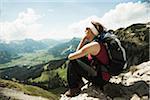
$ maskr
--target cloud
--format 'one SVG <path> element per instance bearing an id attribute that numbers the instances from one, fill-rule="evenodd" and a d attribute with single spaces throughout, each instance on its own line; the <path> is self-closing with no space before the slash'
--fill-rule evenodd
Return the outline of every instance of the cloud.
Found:
<path id="1" fill-rule="evenodd" d="M 39 32 L 42 27 L 42 24 L 37 23 L 38 21 L 42 16 L 39 15 L 35 13 L 35 11 L 31 8 L 27 8 L 26 11 L 19 13 L 17 18 L 14 21 L 10 22 L 4 21 L 6 22 L 0 22 L 0 39 L 7 41 L 14 40 L 21 40 L 27 38 L 33 38 L 38 36 Z"/>
<path id="2" fill-rule="evenodd" d="M 98 21 L 100 21 L 100 18 L 96 16 L 91 16 L 87 18 L 78 22 L 76 22 L 72 24 L 69 26 L 68 27 L 69 33 L 71 34 L 72 33 L 74 37 L 83 36 L 84 34 L 85 29 L 88 24 L 93 20 Z"/>
<path id="3" fill-rule="evenodd" d="M 105 14 L 101 19 L 101 20 L 105 25 L 107 27 L 112 29 L 116 29 L 120 27 L 125 27 L 134 23 L 139 23 L 148 22 L 150 15 L 150 14 L 147 13 L 150 11 L 150 8 L 146 2 L 145 3 L 137 2 L 138 3 L 129 2 L 127 3 L 122 3 L 117 5 L 115 9 L 113 9 L 106 13 Z"/>
<path id="4" fill-rule="evenodd" d="M 91 22 L 92 20 L 97 21 L 101 23 L 108 29 L 114 29 L 114 30 L 121 27 L 127 27 L 127 26 L 132 24 L 135 23 L 144 23 L 149 21 L 150 19 L 150 13 L 147 12 L 150 12 L 150 8 L 148 4 L 149 3 L 144 2 L 144 3 L 139 2 L 133 3 L 134 2 L 129 2 L 127 3 L 121 3 L 117 5 L 114 9 L 112 9 L 106 13 L 101 18 L 97 16 L 92 16 L 75 23 L 74 23 L 68 27 L 71 33 L 72 32 L 77 33 L 82 36 L 85 28 L 87 24 Z"/>

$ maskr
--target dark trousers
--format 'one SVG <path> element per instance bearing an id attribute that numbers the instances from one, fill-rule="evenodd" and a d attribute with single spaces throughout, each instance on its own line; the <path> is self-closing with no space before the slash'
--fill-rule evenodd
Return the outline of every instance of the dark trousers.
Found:
<path id="1" fill-rule="evenodd" d="M 101 69 L 98 65 L 97 67 L 99 68 L 96 69 L 98 74 L 96 74 L 98 75 L 93 77 L 91 76 L 87 76 L 89 75 L 87 71 L 82 68 L 77 62 L 76 60 L 70 60 L 68 64 L 67 75 L 68 84 L 69 88 L 77 88 L 80 82 L 82 82 L 82 77 L 83 77 L 94 84 L 95 85 L 100 86 L 101 89 L 106 82 L 102 79 L 101 71 Z M 86 57 L 82 58 L 80 60 L 85 63 L 89 65 L 90 65 L 90 63 Z"/>

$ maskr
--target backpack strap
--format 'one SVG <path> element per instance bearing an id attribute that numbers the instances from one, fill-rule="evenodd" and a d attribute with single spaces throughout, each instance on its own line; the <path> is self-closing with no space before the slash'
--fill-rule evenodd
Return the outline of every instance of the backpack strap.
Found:
<path id="1" fill-rule="evenodd" d="M 93 41 L 99 42 L 103 43 L 104 41 L 105 36 L 107 32 L 105 31 L 102 32 L 102 33 L 94 37 Z"/>
<path id="2" fill-rule="evenodd" d="M 117 38 L 115 38 L 115 40 L 120 48 L 121 48 L 121 50 L 123 54 L 124 61 L 126 62 L 124 65 L 123 69 L 126 69 L 127 67 L 127 61 L 125 49 L 123 48 L 119 39 Z"/>

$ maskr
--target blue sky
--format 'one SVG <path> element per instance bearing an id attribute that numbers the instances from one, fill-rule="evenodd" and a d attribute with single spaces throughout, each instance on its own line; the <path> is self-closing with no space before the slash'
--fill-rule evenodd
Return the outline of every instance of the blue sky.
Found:
<path id="1" fill-rule="evenodd" d="M 111 13 L 111 10 L 115 10 L 118 11 L 116 5 L 120 5 L 122 8 L 124 3 L 125 5 L 126 3 L 131 6 L 141 6 L 140 10 L 145 9 L 142 5 L 144 4 L 141 1 L 138 5 L 134 3 L 136 3 L 140 1 L 138 0 L 20 0 L 0 0 L 0 22 L 1 28 L 0 35 L 0 39 L 7 40 L 13 40 L 29 38 L 37 39 L 37 40 L 46 38 L 59 39 L 69 38 L 76 37 L 81 37 L 82 31 L 78 28 L 80 24 L 85 22 L 86 20 L 97 19 L 103 19 L 107 20 L 107 17 Z M 129 4 L 129 1 L 133 3 Z M 146 15 L 143 17 L 148 16 L 150 15 Z M 79 31 L 74 31 L 75 29 Z M 137 15 L 137 13 L 133 12 L 134 13 Z M 146 7 L 146 11 L 148 11 L 147 9 Z M 147 14 L 145 13 L 143 12 L 143 14 Z M 76 33 L 79 32 L 79 34 Z"/>

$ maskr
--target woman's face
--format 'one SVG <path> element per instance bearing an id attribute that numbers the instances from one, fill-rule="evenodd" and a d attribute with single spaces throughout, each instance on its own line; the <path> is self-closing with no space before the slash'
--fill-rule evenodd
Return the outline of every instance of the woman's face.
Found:
<path id="1" fill-rule="evenodd" d="M 95 36 L 91 30 L 90 28 L 86 28 L 85 31 L 86 35 L 85 35 L 87 39 L 91 41 L 91 39 L 92 41 Z"/>

